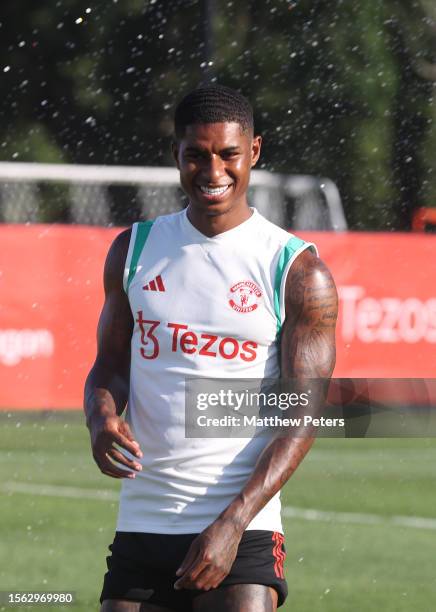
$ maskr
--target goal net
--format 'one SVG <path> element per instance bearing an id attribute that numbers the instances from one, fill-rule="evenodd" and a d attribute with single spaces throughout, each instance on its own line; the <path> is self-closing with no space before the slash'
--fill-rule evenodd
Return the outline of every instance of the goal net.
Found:
<path id="1" fill-rule="evenodd" d="M 144 220 L 179 210 L 187 205 L 187 200 L 179 185 L 178 171 L 174 168 L 82 165 L 0 162 L 0 221 L 6 223 L 68 223 L 109 226 L 114 225 L 128 225 L 136 220 Z M 330 179 L 301 175 L 283 175 L 261 170 L 252 171 L 249 193 L 249 202 L 267 218 L 280 226 L 300 230 L 346 230 L 347 226 L 338 189 Z"/>

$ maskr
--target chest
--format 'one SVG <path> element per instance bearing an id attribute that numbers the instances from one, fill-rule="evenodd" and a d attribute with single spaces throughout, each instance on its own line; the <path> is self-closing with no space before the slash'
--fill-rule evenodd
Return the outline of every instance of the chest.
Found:
<path id="1" fill-rule="evenodd" d="M 217 345 L 214 350 L 218 350 L 220 339 L 229 339 L 223 350 L 231 353 L 237 342 L 241 346 L 244 341 L 250 341 L 266 347 L 275 341 L 276 323 L 273 303 L 272 266 L 262 255 L 240 245 L 200 244 L 182 244 L 160 245 L 151 243 L 146 245 L 138 263 L 137 271 L 129 289 L 129 300 L 139 331 L 141 326 L 141 317 L 149 326 L 155 324 L 173 347 L 182 341 L 184 348 L 190 350 L 207 341 L 207 336 L 217 336 Z"/>

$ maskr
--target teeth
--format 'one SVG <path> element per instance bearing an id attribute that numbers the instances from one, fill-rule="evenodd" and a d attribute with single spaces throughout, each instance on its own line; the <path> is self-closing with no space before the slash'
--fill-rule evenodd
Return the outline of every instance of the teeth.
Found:
<path id="1" fill-rule="evenodd" d="M 221 187 L 212 189 L 204 186 L 200 186 L 201 191 L 206 194 L 209 195 L 220 195 L 224 193 L 227 189 L 229 185 Z"/>

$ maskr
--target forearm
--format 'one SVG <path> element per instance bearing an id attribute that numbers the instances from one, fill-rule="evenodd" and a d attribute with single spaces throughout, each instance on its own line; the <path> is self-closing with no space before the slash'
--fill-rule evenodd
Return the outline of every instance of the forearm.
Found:
<path id="1" fill-rule="evenodd" d="M 119 415 L 123 413 L 128 399 L 129 383 L 129 371 L 125 368 L 116 368 L 113 364 L 103 363 L 97 359 L 87 378 L 85 385 L 84 402 L 84 408 L 87 424 L 94 418 Z"/>
<path id="2" fill-rule="evenodd" d="M 329 378 L 320 379 L 301 377 L 296 377 L 289 367 L 281 367 L 289 377 L 280 381 L 277 392 L 281 394 L 286 393 L 288 397 L 297 394 L 301 397 L 305 395 L 310 398 L 309 403 L 290 408 L 280 415 L 283 420 L 294 419 L 299 421 L 299 425 L 279 428 L 271 441 L 267 444 L 259 456 L 252 474 L 240 493 L 222 513 L 222 518 L 232 519 L 244 530 L 256 515 L 285 484 L 297 469 L 315 441 L 315 428 L 311 423 L 306 425 L 305 416 L 318 417 L 324 406 L 328 388 Z"/>
<path id="3" fill-rule="evenodd" d="M 219 518 L 232 520 L 243 531 L 257 514 L 284 485 L 296 470 L 314 442 L 315 437 L 295 437 L 295 432 L 286 432 L 278 435 L 268 444 L 260 455 L 253 473 L 240 493 L 222 513 Z"/>

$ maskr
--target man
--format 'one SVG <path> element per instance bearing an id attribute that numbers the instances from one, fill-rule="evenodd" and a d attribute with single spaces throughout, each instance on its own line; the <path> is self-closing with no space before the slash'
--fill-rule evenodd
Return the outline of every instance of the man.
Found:
<path id="1" fill-rule="evenodd" d="M 186 96 L 176 109 L 173 151 L 183 189 L 190 200 L 186 210 L 138 225 L 118 235 L 109 252 L 104 271 L 105 301 L 98 328 L 98 354 L 85 386 L 85 409 L 95 461 L 105 475 L 123 479 L 118 525 L 101 598 L 103 612 L 189 611 L 267 612 L 282 604 L 287 594 L 283 571 L 284 550 L 278 493 L 311 447 L 314 439 L 283 430 L 269 438 L 187 439 L 184 427 L 185 379 L 192 378 L 293 378 L 299 381 L 316 377 L 329 378 L 335 365 L 334 330 L 337 313 L 337 295 L 331 275 L 316 255 L 315 248 L 267 221 L 247 204 L 250 171 L 259 159 L 262 138 L 254 135 L 252 110 L 246 98 L 224 86 L 198 88 Z M 128 402 L 126 422 L 120 418 Z"/>

